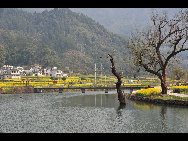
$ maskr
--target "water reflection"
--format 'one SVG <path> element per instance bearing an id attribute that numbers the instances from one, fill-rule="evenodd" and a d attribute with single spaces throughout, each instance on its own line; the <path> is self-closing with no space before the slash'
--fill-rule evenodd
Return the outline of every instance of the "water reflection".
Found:
<path id="1" fill-rule="evenodd" d="M 166 117 L 167 115 L 167 106 L 161 106 L 160 117 L 161 115 L 161 120 L 162 132 L 166 132 L 165 133 L 168 131 L 167 128 L 168 130 Z"/>
<path id="2" fill-rule="evenodd" d="M 188 108 L 164 106 L 151 104 L 147 104 L 142 102 L 138 102 L 127 100 L 125 105 L 120 105 L 118 100 L 118 96 L 115 92 L 111 94 L 102 94 L 99 92 L 88 92 L 84 94 L 77 92 L 74 93 L 50 94 L 35 94 L 31 95 L 27 94 L 19 95 L 0 95 L 0 109 L 1 113 L 0 118 L 0 132 L 43 132 L 101 132 L 146 133 L 150 132 L 154 133 L 179 132 L 187 132 L 188 126 Z M 22 99 L 19 99 L 21 95 Z"/>
<path id="3" fill-rule="evenodd" d="M 118 117 L 122 116 L 122 109 L 123 109 L 127 106 L 124 104 L 120 104 L 116 111 L 116 112 L 118 116 Z"/>
<path id="4" fill-rule="evenodd" d="M 95 94 L 93 95 L 77 95 L 70 97 L 60 99 L 62 100 L 57 100 L 54 104 L 53 102 L 53 106 L 58 107 L 58 106 L 71 107 L 69 106 L 74 107 L 78 106 L 87 107 L 98 107 L 113 108 L 118 106 L 117 95 L 115 94 Z"/>
<path id="5" fill-rule="evenodd" d="M 102 107 L 111 108 L 117 106 L 118 103 L 116 102 L 117 98 L 116 100 L 116 95 L 100 94 L 96 94 L 98 95 L 93 95 L 79 96 L 75 96 L 68 99 L 69 101 L 69 103 L 65 106 L 79 106 L 94 107 Z"/>
<path id="6" fill-rule="evenodd" d="M 166 118 L 167 108 L 167 106 L 161 106 L 161 110 L 160 114 L 163 120 L 167 119 Z"/>

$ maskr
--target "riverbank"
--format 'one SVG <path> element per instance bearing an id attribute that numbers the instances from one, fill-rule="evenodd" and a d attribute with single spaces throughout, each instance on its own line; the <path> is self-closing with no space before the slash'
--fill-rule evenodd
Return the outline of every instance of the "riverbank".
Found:
<path id="1" fill-rule="evenodd" d="M 130 94 L 127 98 L 130 100 L 136 101 L 140 101 L 148 103 L 158 104 L 167 105 L 173 105 L 184 106 L 188 106 L 188 95 L 176 93 L 175 92 L 174 94 L 172 90 L 168 90 L 168 91 L 167 95 L 158 95 L 154 96 L 154 95 L 148 97 L 140 96 L 135 95 L 136 91 L 133 91 L 132 94 Z"/>
<path id="2" fill-rule="evenodd" d="M 152 98 L 137 96 L 131 96 L 127 98 L 130 100 L 136 101 L 140 101 L 148 103 L 160 104 L 167 105 L 175 105 L 184 106 L 188 106 L 188 100 L 183 100 L 169 99 L 163 99 L 153 98 L 152 100 Z"/>

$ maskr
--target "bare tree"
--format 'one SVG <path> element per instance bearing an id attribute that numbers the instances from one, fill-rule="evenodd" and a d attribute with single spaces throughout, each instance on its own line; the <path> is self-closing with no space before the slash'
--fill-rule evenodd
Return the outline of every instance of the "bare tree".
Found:
<path id="1" fill-rule="evenodd" d="M 131 52 L 132 56 L 134 60 L 134 64 L 145 69 L 148 72 L 156 75 L 161 81 L 162 94 L 167 94 L 167 76 L 166 71 L 169 64 L 178 53 L 188 50 L 188 48 L 186 44 L 188 37 L 188 10 L 186 9 L 181 9 L 175 16 L 170 19 L 168 18 L 167 13 L 159 14 L 157 12 L 153 12 L 151 17 L 152 25 L 148 27 L 146 31 L 141 32 L 137 32 L 137 34 L 132 36 L 129 40 L 128 39 L 127 45 Z"/>
<path id="2" fill-rule="evenodd" d="M 113 56 L 110 54 L 107 55 L 111 58 L 110 59 L 112 65 L 111 70 L 112 68 L 112 73 L 116 76 L 118 80 L 116 84 L 116 87 L 118 95 L 118 99 L 120 103 L 120 105 L 125 105 L 126 104 L 126 100 L 124 95 L 121 89 L 121 85 L 122 83 L 121 78 L 123 78 L 120 73 L 117 72 L 116 69 L 114 62 Z"/>

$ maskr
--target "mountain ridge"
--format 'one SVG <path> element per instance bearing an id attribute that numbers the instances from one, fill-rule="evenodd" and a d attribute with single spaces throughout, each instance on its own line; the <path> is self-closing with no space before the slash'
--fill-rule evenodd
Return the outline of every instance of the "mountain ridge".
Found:
<path id="1" fill-rule="evenodd" d="M 122 56 L 126 49 L 125 45 L 126 43 L 125 39 L 107 30 L 101 25 L 85 15 L 76 13 L 67 8 L 56 8 L 52 10 L 48 11 L 29 13 L 22 10 L 13 8 L 9 9 L 6 8 L 1 16 L 0 25 L 1 32 L 0 45 L 5 47 L 6 51 L 6 55 L 5 64 L 25 65 L 29 65 L 33 63 L 37 63 L 42 64 L 43 67 L 56 65 L 59 67 L 64 69 L 68 67 L 76 72 L 89 73 L 94 73 L 94 64 L 97 63 L 99 64 L 102 63 L 105 70 L 109 70 L 110 64 L 105 56 L 107 56 L 107 53 L 112 53 L 116 49 L 117 66 L 123 63 L 123 59 L 119 56 Z"/>

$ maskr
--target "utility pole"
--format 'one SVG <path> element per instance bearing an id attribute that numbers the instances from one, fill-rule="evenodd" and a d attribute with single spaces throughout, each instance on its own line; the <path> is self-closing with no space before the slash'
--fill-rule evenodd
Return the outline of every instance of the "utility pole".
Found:
<path id="1" fill-rule="evenodd" d="M 101 65 L 101 85 L 102 83 L 102 68 L 103 70 L 102 66 L 102 62 Z"/>
<path id="2" fill-rule="evenodd" d="M 82 52 L 82 44 L 81 46 L 81 54 Z"/>
<path id="3" fill-rule="evenodd" d="M 105 75 L 105 85 L 106 83 L 106 73 Z"/>
<path id="4" fill-rule="evenodd" d="M 101 78 L 102 76 L 102 62 L 101 64 Z"/>
<path id="5" fill-rule="evenodd" d="M 96 62 L 95 64 L 95 83 L 94 83 L 96 86 L 96 70 L 97 72 L 96 67 Z"/>

